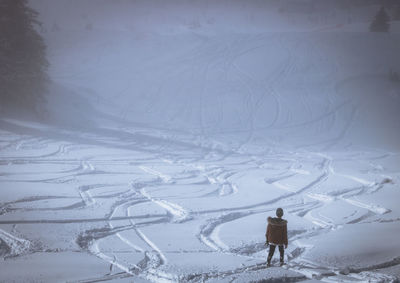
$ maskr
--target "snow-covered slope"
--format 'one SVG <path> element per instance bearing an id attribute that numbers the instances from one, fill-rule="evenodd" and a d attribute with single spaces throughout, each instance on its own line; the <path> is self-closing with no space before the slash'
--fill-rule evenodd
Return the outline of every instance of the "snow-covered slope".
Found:
<path id="1" fill-rule="evenodd" d="M 32 1 L 42 13 L 53 82 L 48 99 L 49 114 L 54 123 L 45 124 L 7 119 L 0 120 L 0 255 L 5 260 L 0 266 L 0 281 L 161 282 L 293 282 L 311 279 L 327 281 L 396 282 L 400 275 L 398 236 L 400 213 L 398 204 L 400 175 L 399 135 L 400 84 L 389 79 L 390 71 L 400 71 L 400 33 L 380 34 L 368 33 L 368 22 L 340 22 L 348 16 L 321 19 L 311 28 L 304 13 L 313 6 L 304 6 L 298 14 L 294 13 L 304 1 L 290 1 L 282 8 L 281 1 L 269 1 L 271 18 L 261 20 L 267 6 L 238 1 L 228 9 L 224 0 L 212 6 L 212 1 L 184 1 L 159 7 L 143 0 L 133 14 L 131 1 L 96 1 L 98 6 L 91 13 L 92 1 Z M 267 216 L 273 216 L 277 207 L 282 207 L 288 220 L 289 244 L 285 258 L 288 265 L 266 269 L 265 225 Z M 371 13 L 366 7 L 362 17 Z"/>
<path id="2" fill-rule="evenodd" d="M 100 110 L 130 122 L 140 123 L 150 127 L 178 130 L 215 138 L 233 137 L 240 142 L 256 141 L 269 146 L 282 143 L 299 147 L 317 145 L 321 148 L 341 147 L 349 145 L 398 149 L 399 128 L 398 111 L 400 107 L 399 83 L 388 80 L 390 70 L 396 70 L 400 64 L 397 54 L 400 41 L 399 36 L 391 34 L 376 34 L 364 32 L 320 31 L 296 33 L 290 32 L 268 32 L 260 34 L 226 34 L 217 36 L 202 34 L 157 35 L 149 34 L 143 38 L 131 32 L 97 30 L 83 33 L 69 32 L 50 35 L 58 47 L 51 53 L 53 79 L 61 84 L 67 85 L 90 100 Z"/>
<path id="3" fill-rule="evenodd" d="M 376 147 L 398 150 L 399 126 L 398 111 L 400 107 L 399 82 L 389 81 L 389 72 L 400 70 L 400 36 L 395 22 L 390 34 L 368 33 L 368 19 L 378 7 L 374 5 L 352 10 L 355 23 L 346 21 L 337 7 L 291 1 L 285 3 L 256 1 L 249 3 L 235 1 L 228 5 L 224 2 L 213 4 L 209 1 L 180 2 L 174 1 L 158 5 L 154 2 L 140 1 L 136 3 L 121 1 L 112 4 L 106 1 L 97 1 L 96 9 L 91 9 L 92 1 L 65 1 L 53 2 L 36 0 L 31 2 L 43 13 L 43 35 L 47 40 L 51 65 L 50 75 L 55 82 L 88 101 L 103 114 L 98 122 L 104 126 L 112 115 L 117 120 L 153 128 L 179 131 L 221 141 L 230 141 L 237 147 L 249 142 L 260 147 L 285 146 L 300 148 L 341 149 L 347 146 Z M 325 16 L 325 20 L 316 21 L 312 15 Z M 60 114 L 60 105 L 49 106 Z M 191 20 L 197 21 L 198 25 L 192 26 Z M 300 20 L 306 18 L 308 10 L 308 22 Z M 55 100 L 54 90 L 51 103 Z"/>

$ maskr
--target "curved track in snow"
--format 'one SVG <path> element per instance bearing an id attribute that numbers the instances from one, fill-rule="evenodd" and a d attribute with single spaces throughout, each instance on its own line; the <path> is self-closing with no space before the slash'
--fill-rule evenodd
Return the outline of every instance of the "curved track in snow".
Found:
<path id="1" fill-rule="evenodd" d="M 384 282 L 397 280 L 384 269 L 400 265 L 397 254 L 391 258 L 382 257 L 374 264 L 360 260 L 359 265 L 344 269 L 341 264 L 346 258 L 329 258 L 329 264 L 324 264 L 325 256 L 309 257 L 312 252 L 321 248 L 324 239 L 341 232 L 351 231 L 363 225 L 386 225 L 395 232 L 400 213 L 390 199 L 398 197 L 399 167 L 395 165 L 399 157 L 398 152 L 359 150 L 358 155 L 349 150 L 334 151 L 346 138 L 360 111 L 351 100 L 339 99 L 335 84 L 322 88 L 320 97 L 311 93 L 310 77 L 300 75 L 309 68 L 321 70 L 321 82 L 338 75 L 339 65 L 332 59 L 327 58 L 315 39 L 306 43 L 299 38 L 277 33 L 212 39 L 205 38 L 179 58 L 174 58 L 176 70 L 169 66 L 156 70 L 160 78 L 140 108 L 144 119 L 161 111 L 158 123 L 128 128 L 128 123 L 112 129 L 97 129 L 90 133 L 65 132 L 41 137 L 48 129 L 28 125 L 37 136 L 14 134 L 12 128 L 0 131 L 0 185 L 5 188 L 0 194 L 0 257 L 13 258 L 16 265 L 22 264 L 27 254 L 41 253 L 43 257 L 63 256 L 63 252 L 72 251 L 79 256 L 89 253 L 91 257 L 101 259 L 96 264 L 103 272 L 99 274 L 82 275 L 78 282 L 91 282 L 123 279 L 156 282 L 203 282 L 226 279 L 230 282 L 270 278 L 265 273 L 266 249 L 264 245 L 265 221 L 279 207 L 283 207 L 289 220 L 289 247 L 286 253 L 287 265 L 282 268 L 271 268 L 279 273 L 273 280 L 299 281 L 313 278 L 329 281 L 364 281 L 370 279 Z M 170 91 L 182 98 L 173 110 L 165 106 Z M 120 113 L 128 119 L 135 104 L 126 100 Z M 292 133 L 295 145 L 291 148 L 279 143 Z M 265 57 L 272 67 L 259 70 L 263 65 L 254 58 Z M 285 93 L 294 89 L 300 93 L 289 102 Z M 271 46 L 281 51 L 276 61 L 268 52 L 275 51 Z M 175 121 L 183 123 L 179 130 L 171 126 Z M 18 123 L 8 121 L 6 125 L 18 129 Z M 114 96 L 123 100 L 126 89 Z M 297 58 L 296 52 L 304 53 L 305 59 Z M 64 239 L 58 242 L 52 238 L 53 234 Z M 318 69 L 322 59 L 327 69 Z M 293 103 L 303 111 L 293 111 Z M 228 105 L 232 99 L 237 99 L 234 106 Z M 393 247 L 393 253 L 400 252 Z"/>

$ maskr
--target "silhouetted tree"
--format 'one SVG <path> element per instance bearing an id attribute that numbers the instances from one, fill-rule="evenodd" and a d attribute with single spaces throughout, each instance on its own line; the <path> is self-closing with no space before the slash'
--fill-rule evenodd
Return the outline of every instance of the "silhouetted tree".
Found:
<path id="1" fill-rule="evenodd" d="M 37 19 L 38 14 L 28 6 L 27 0 L 0 0 L 0 90 L 1 108 L 10 110 L 21 109 L 36 112 L 38 103 L 43 102 L 47 81 L 47 72 L 48 62 L 46 58 L 46 47 L 44 41 L 35 28 L 40 25 Z"/>
<path id="2" fill-rule="evenodd" d="M 386 9 L 382 6 L 376 15 L 373 21 L 370 26 L 370 31 L 373 32 L 388 32 L 389 30 L 390 25 L 389 24 L 389 17 L 385 10 Z"/>

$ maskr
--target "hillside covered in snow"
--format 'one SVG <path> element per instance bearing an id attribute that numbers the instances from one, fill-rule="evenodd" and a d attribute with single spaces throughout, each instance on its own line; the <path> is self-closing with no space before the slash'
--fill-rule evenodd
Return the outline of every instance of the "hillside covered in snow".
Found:
<path id="1" fill-rule="evenodd" d="M 368 32 L 370 23 L 380 7 L 377 3 L 350 5 L 343 1 L 232 1 L 180 1 L 30 0 L 31 6 L 37 10 L 43 23 L 40 31 L 46 42 L 51 82 L 46 104 L 48 122 L 1 118 L 0 126 L 0 255 L 4 260 L 0 266 L 0 281 L 97 282 L 274 282 L 321 281 L 394 282 L 400 278 L 400 248 L 396 243 L 399 232 L 400 130 L 400 82 L 392 76 L 400 71 L 400 23 L 392 20 L 389 33 Z M 276 254 L 271 268 L 266 268 L 265 230 L 267 216 L 273 216 L 277 207 L 283 207 L 288 224 L 289 247 L 285 252 L 286 265 L 279 267 Z"/>

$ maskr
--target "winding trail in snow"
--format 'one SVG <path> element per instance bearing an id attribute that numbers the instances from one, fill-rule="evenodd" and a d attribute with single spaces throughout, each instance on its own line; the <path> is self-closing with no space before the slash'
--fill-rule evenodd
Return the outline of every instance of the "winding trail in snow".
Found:
<path id="1" fill-rule="evenodd" d="M 294 282 L 312 278 L 332 281 L 342 279 L 365 281 L 367 277 L 386 282 L 394 278 L 380 273 L 376 270 L 400 265 L 399 258 L 359 268 L 350 268 L 347 275 L 334 266 L 322 266 L 305 258 L 304 254 L 313 248 L 312 237 L 322 236 L 340 228 L 342 224 L 324 214 L 324 208 L 337 201 L 343 201 L 356 209 L 345 224 L 353 225 L 390 213 L 391 209 L 376 203 L 368 203 L 357 198 L 385 189 L 384 178 L 393 179 L 389 173 L 379 181 L 336 171 L 333 164 L 336 157 L 319 152 L 312 152 L 305 150 L 318 145 L 325 151 L 335 148 L 348 132 L 359 110 L 348 101 L 335 102 L 332 87 L 324 94 L 328 102 L 327 110 L 314 113 L 303 91 L 299 101 L 307 112 L 306 118 L 297 120 L 295 115 L 284 109 L 284 96 L 278 91 L 287 78 L 299 72 L 301 65 L 295 55 L 295 49 L 287 45 L 283 36 L 267 34 L 258 37 L 250 36 L 224 43 L 204 41 L 180 59 L 187 67 L 165 74 L 163 81 L 158 84 L 157 97 L 162 97 L 171 77 L 179 77 L 190 71 L 192 77 L 199 75 L 198 94 L 199 110 L 194 114 L 199 125 L 182 131 L 142 125 L 137 129 L 111 131 L 112 135 L 81 134 L 77 142 L 58 142 L 44 138 L 13 136 L 1 143 L 2 158 L 0 166 L 35 165 L 61 166 L 67 165 L 72 167 L 59 169 L 50 176 L 33 177 L 36 171 L 0 173 L 0 183 L 16 183 L 65 185 L 73 189 L 74 196 L 45 195 L 25 197 L 2 202 L 0 206 L 0 225 L 4 225 L 0 231 L 1 251 L 9 257 L 31 252 L 31 241 L 22 237 L 17 237 L 19 224 L 78 224 L 80 229 L 76 242 L 83 252 L 88 251 L 109 264 L 109 270 L 105 270 L 106 275 L 80 282 L 138 278 L 155 282 L 200 282 L 232 276 L 237 276 L 265 269 L 265 257 L 259 254 L 265 249 L 262 243 L 245 243 L 236 248 L 222 235 L 227 225 L 236 225 L 236 221 L 263 214 L 272 213 L 278 205 L 292 215 L 303 218 L 312 228 L 293 232 L 289 240 L 293 245 L 287 254 L 288 262 L 286 268 L 300 275 L 289 279 Z M 198 244 L 207 248 L 206 253 L 228 255 L 243 260 L 243 266 L 181 275 L 179 269 L 169 269 L 174 262 L 150 229 L 160 224 L 170 227 L 183 227 L 199 220 L 198 230 L 191 235 Z M 338 118 L 342 112 L 346 113 L 346 124 L 334 135 L 315 142 L 298 146 L 295 151 L 273 150 L 252 154 L 245 152 L 258 132 L 280 129 L 287 130 L 312 126 L 321 133 L 339 123 Z M 239 119 L 243 124 L 224 129 L 219 126 L 225 118 L 223 108 L 213 114 L 208 108 L 207 97 L 212 89 L 211 72 L 218 70 L 223 65 L 221 78 L 238 80 L 244 93 L 244 112 Z M 258 78 L 238 61 L 269 45 L 268 39 L 277 42 L 285 53 L 284 60 L 264 79 Z M 255 168 L 262 170 L 261 184 L 279 194 L 272 198 L 266 194 L 247 200 L 245 188 L 238 187 L 236 180 Z M 333 177 L 340 177 L 355 183 L 352 187 L 332 192 L 322 190 L 326 181 Z M 174 192 L 174 196 L 168 196 L 168 189 L 194 185 L 200 187 L 192 196 L 190 192 L 183 197 Z M 213 139 L 214 135 L 233 134 L 242 135 L 240 142 L 227 145 Z M 261 103 L 273 104 L 269 121 L 257 122 Z M 126 259 L 106 243 L 109 239 L 126 248 L 126 254 L 141 255 Z M 79 217 L 50 218 L 45 212 L 64 212 L 79 211 Z M 203 204 L 192 210 L 189 203 L 194 200 L 216 202 L 220 205 L 210 208 Z M 140 213 L 138 208 L 144 204 L 162 210 L 166 213 Z M 36 219 L 13 219 L 13 213 L 34 212 Z M 94 194 L 109 186 L 124 187 L 121 191 L 110 191 L 100 195 Z M 290 181 L 302 175 L 310 179 L 308 183 L 300 185 Z M 164 173 L 156 166 L 166 164 L 172 169 L 181 166 L 180 170 Z M 316 46 L 306 52 L 318 58 L 325 56 Z M 310 45 L 297 39 L 296 46 L 304 52 Z M 333 60 L 328 75 L 335 75 L 339 68 Z M 108 149 L 127 150 L 122 153 L 101 154 Z M 66 201 L 58 206 L 47 207 L 47 202 Z M 388 152 L 383 152 L 376 161 L 393 155 Z M 150 112 L 158 110 L 150 103 L 146 109 Z M 92 217 L 91 213 L 100 211 L 104 216 Z M 183 84 L 175 88 L 182 92 L 187 90 Z M 179 175 L 186 170 L 192 172 L 188 177 Z M 89 159 L 86 150 L 96 149 Z M 114 168 L 109 172 L 101 170 L 102 166 Z M 132 105 L 124 106 L 125 116 Z M 98 178 L 111 178 L 109 182 L 99 181 Z M 240 163 L 235 163 L 228 158 L 240 159 Z M 189 113 L 193 104 L 185 104 Z M 131 134 L 137 131 L 151 134 Z M 121 165 L 130 168 L 126 170 L 119 169 Z M 160 187 L 164 190 L 162 195 L 158 195 Z M 91 141 L 87 146 L 78 143 Z M 132 152 L 131 156 L 125 156 L 126 151 Z M 268 167 L 271 163 L 284 164 Z M 110 173 L 122 180 L 116 181 Z M 183 133 L 189 135 L 182 141 Z M 11 232 L 5 230 L 14 225 Z M 358 211 L 367 211 L 359 216 Z M 352 161 L 349 154 L 345 159 Z M 243 204 L 234 198 L 247 202 Z M 218 101 L 221 105 L 227 101 Z M 203 188 L 205 192 L 198 196 Z M 29 150 L 36 147 L 37 151 Z"/>

